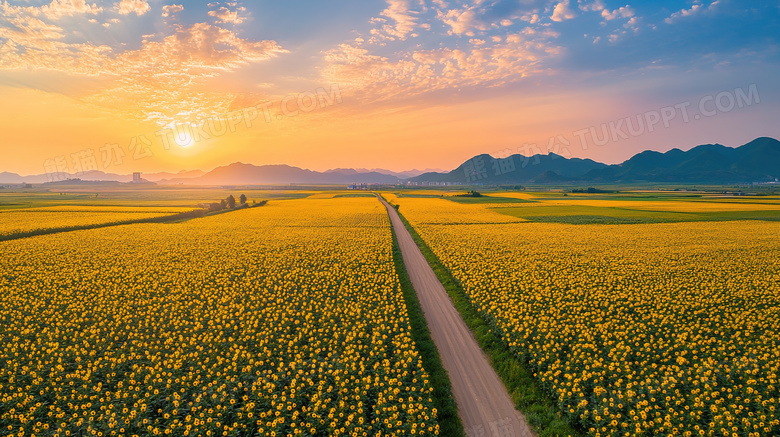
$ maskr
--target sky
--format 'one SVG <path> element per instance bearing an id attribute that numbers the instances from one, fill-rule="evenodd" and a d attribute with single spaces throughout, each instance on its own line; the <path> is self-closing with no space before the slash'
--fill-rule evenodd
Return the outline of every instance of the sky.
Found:
<path id="1" fill-rule="evenodd" d="M 0 1 L 0 170 L 24 175 L 98 170 L 111 173 L 205 170 L 234 162 L 293 165 L 320 171 L 333 168 L 452 169 L 471 156 L 550 153 L 616 164 L 643 150 L 688 149 L 700 144 L 717 143 L 735 147 L 761 136 L 780 138 L 780 1 L 693 0 L 641 2 L 600 0 L 392 0 L 181 2 L 146 0 L 92 1 L 78 0 Z"/>

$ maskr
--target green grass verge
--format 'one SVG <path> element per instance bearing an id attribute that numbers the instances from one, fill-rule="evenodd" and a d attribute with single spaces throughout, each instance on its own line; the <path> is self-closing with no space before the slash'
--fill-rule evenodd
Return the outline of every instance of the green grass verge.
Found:
<path id="1" fill-rule="evenodd" d="M 375 195 L 370 193 L 348 193 L 346 194 L 338 194 L 334 195 L 334 198 L 354 198 L 371 197 L 375 197 Z"/>
<path id="2" fill-rule="evenodd" d="M 454 202 L 464 204 L 473 204 L 496 203 L 536 203 L 535 201 L 517 198 L 483 195 L 479 197 L 457 196 L 445 196 L 444 199 Z"/>
<path id="3" fill-rule="evenodd" d="M 404 193 L 400 192 L 402 193 L 397 193 L 398 198 L 399 197 L 416 198 L 441 198 L 444 196 L 440 194 L 408 194 Z"/>
<path id="4" fill-rule="evenodd" d="M 537 381 L 527 363 L 522 362 L 496 334 L 492 333 L 488 324 L 472 306 L 468 297 L 457 281 L 444 266 L 406 219 L 399 213 L 401 219 L 437 276 L 444 286 L 458 311 L 474 335 L 480 346 L 489 358 L 493 367 L 507 388 L 517 409 L 524 414 L 529 424 L 539 437 L 566 436 L 584 436 L 585 432 L 561 412 L 557 404 Z"/>
<path id="5" fill-rule="evenodd" d="M 428 372 L 431 384 L 434 390 L 433 395 L 434 405 L 437 410 L 440 429 L 439 435 L 447 437 L 460 437 L 465 436 L 463 425 L 458 414 L 457 409 L 448 375 L 442 364 L 438 351 L 431 337 L 423 312 L 403 261 L 402 256 L 395 233 L 391 226 L 393 238 L 393 259 L 409 317 L 412 337 L 420 352 L 424 368 Z"/>
<path id="6" fill-rule="evenodd" d="M 185 207 L 189 208 L 199 203 L 209 203 L 217 199 L 223 199 L 232 194 L 237 199 L 241 193 L 246 195 L 250 204 L 255 200 L 265 199 L 274 200 L 299 199 L 309 197 L 313 192 L 297 192 L 290 190 L 266 190 L 250 188 L 225 189 L 221 188 L 190 188 L 174 186 L 161 186 L 154 188 L 140 188 L 134 190 L 130 187 L 115 190 L 103 189 L 85 193 L 38 191 L 28 191 L 18 190 L 10 192 L 0 192 L 0 210 L 12 210 L 56 206 L 87 206 L 132 207 L 140 206 L 149 207 Z"/>
<path id="7" fill-rule="evenodd" d="M 603 207 L 576 205 L 569 206 L 559 205 L 545 205 L 541 206 L 511 207 L 501 207 L 491 208 L 491 210 L 502 214 L 525 219 L 534 222 L 577 224 L 641 224 L 716 221 L 755 220 L 776 221 L 780 220 L 780 211 L 773 210 L 721 211 L 697 212 L 659 211 L 609 207 Z"/>

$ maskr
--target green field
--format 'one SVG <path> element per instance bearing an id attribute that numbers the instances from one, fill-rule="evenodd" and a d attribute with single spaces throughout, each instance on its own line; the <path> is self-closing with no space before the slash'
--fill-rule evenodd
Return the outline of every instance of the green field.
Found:
<path id="1" fill-rule="evenodd" d="M 646 223 L 664 223 L 698 221 L 760 220 L 780 221 L 780 211 L 755 210 L 739 211 L 698 212 L 682 212 L 656 211 L 621 208 L 572 205 L 568 206 L 507 207 L 495 208 L 496 212 L 537 222 L 580 224 L 623 224 Z"/>
<path id="2" fill-rule="evenodd" d="M 455 196 L 446 196 L 445 199 L 454 202 L 464 204 L 477 204 L 500 203 L 529 203 L 533 201 L 517 198 L 503 197 L 499 195 L 483 195 L 479 197 Z"/>
<path id="3" fill-rule="evenodd" d="M 5 189 L 0 192 L 0 210 L 34 208 L 53 206 L 105 206 L 128 207 L 138 206 L 177 207 L 196 207 L 200 203 L 217 201 L 233 194 L 236 198 L 241 194 L 245 194 L 249 200 L 286 199 L 305 198 L 316 192 L 308 190 L 265 190 L 254 188 L 210 188 L 160 187 L 136 189 L 99 186 L 95 187 L 69 188 L 66 192 L 63 188 L 42 189 L 38 188 L 28 189 Z"/>
<path id="4" fill-rule="evenodd" d="M 747 220 L 780 221 L 780 198 L 773 196 L 742 196 L 724 195 L 720 192 L 689 193 L 674 191 L 658 191 L 654 192 L 640 191 L 605 193 L 566 193 L 562 191 L 522 192 L 522 199 L 517 192 L 487 191 L 478 197 L 465 196 L 462 191 L 441 192 L 437 190 L 429 194 L 419 191 L 413 194 L 396 193 L 399 198 L 439 198 L 465 205 L 484 205 L 495 212 L 533 222 L 580 224 L 625 224 Z"/>

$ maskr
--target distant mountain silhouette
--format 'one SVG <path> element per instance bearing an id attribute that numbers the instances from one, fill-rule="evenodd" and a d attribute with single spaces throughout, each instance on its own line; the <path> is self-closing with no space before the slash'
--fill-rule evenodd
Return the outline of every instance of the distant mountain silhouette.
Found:
<path id="1" fill-rule="evenodd" d="M 40 174 L 36 175 L 22 176 L 15 173 L 4 172 L 0 173 L 0 183 L 8 184 L 29 183 L 33 184 L 40 183 L 46 183 L 55 180 L 61 181 L 67 179 L 80 179 L 83 181 L 99 181 L 122 182 L 128 182 L 132 180 L 132 175 L 122 175 L 110 173 L 106 173 L 101 171 L 91 171 L 76 174 L 66 173 L 58 173 L 55 175 Z"/>
<path id="2" fill-rule="evenodd" d="M 267 165 L 259 166 L 242 163 L 235 163 L 219 167 L 199 177 L 191 178 L 177 178 L 160 181 L 159 183 L 198 185 L 228 185 L 269 184 L 288 184 L 292 183 L 307 184 L 339 184 L 362 183 L 383 183 L 392 184 L 399 183 L 400 179 L 395 176 L 374 172 L 361 173 L 353 169 L 338 169 L 325 172 L 319 172 L 286 165 Z"/>
<path id="3" fill-rule="evenodd" d="M 153 173 L 143 173 L 142 175 L 143 179 L 150 181 L 155 182 L 162 180 L 174 178 L 192 178 L 201 176 L 206 173 L 200 170 L 193 170 L 189 171 L 183 170 L 176 173 L 165 172 Z"/>
<path id="4" fill-rule="evenodd" d="M 17 184 L 26 182 L 24 177 L 23 177 L 18 174 L 4 171 L 5 172 L 0 172 L 0 183 Z"/>
<path id="5" fill-rule="evenodd" d="M 528 157 L 517 154 L 501 159 L 485 154 L 474 156 L 450 172 L 439 172 L 412 170 L 405 172 L 392 172 L 388 170 L 340 168 L 319 172 L 286 165 L 256 165 L 237 162 L 229 165 L 218 167 L 207 173 L 197 170 L 174 173 L 143 173 L 143 179 L 160 184 L 210 185 L 317 184 L 350 184 L 355 183 L 396 184 L 406 181 L 423 183 L 486 184 L 546 184 L 551 185 L 573 183 L 690 183 L 725 184 L 775 181 L 780 175 L 780 141 L 762 136 L 736 149 L 717 144 L 700 145 L 685 152 L 676 148 L 666 152 L 644 151 L 619 164 L 609 165 L 586 159 L 573 158 L 568 159 L 553 153 Z M 62 174 L 59 179 L 78 178 L 84 181 L 107 181 L 130 182 L 133 176 L 94 171 L 80 174 Z M 0 172 L 0 184 L 45 183 L 51 178 L 47 175 L 21 176 L 15 173 Z"/>
<path id="6" fill-rule="evenodd" d="M 207 173 L 197 170 L 174 173 L 163 172 L 157 173 L 142 173 L 142 179 L 161 184 L 213 185 L 288 184 L 292 183 L 311 184 L 337 184 L 370 183 L 392 184 L 399 183 L 402 179 L 397 176 L 376 171 L 348 169 L 336 169 L 323 172 L 318 172 L 285 165 L 271 165 L 257 166 L 250 164 L 235 163 L 219 167 Z M 78 179 L 85 181 L 107 181 L 130 182 L 133 175 L 122 175 L 97 171 L 76 174 L 64 173 L 56 175 L 55 180 Z M 51 175 L 42 174 L 38 175 L 22 176 L 15 173 L 3 172 L 0 175 L 0 184 L 45 183 L 52 179 Z"/>
<path id="7" fill-rule="evenodd" d="M 406 179 L 417 176 L 424 173 L 431 172 L 441 172 L 444 170 L 436 169 L 429 169 L 419 170 L 415 169 L 397 172 L 381 168 L 369 169 L 359 168 L 355 169 L 349 168 L 338 168 L 325 171 L 325 173 L 340 173 L 344 174 L 365 173 L 371 173 L 373 172 L 382 174 L 395 176 L 401 179 Z"/>
<path id="8" fill-rule="evenodd" d="M 764 182 L 780 178 L 780 141 L 771 138 L 761 137 L 737 148 L 732 148 L 717 144 L 700 145 L 687 151 L 673 149 L 665 153 L 646 151 L 638 154 L 621 164 L 591 171 L 583 175 L 582 179 L 586 181 L 603 182 L 678 182 L 723 184 L 734 183 Z"/>
<path id="9" fill-rule="evenodd" d="M 558 183 L 575 180 L 589 171 L 606 168 L 606 164 L 596 162 L 592 160 L 575 158 L 569 159 L 553 153 L 545 155 L 539 154 L 528 157 L 518 154 L 512 155 L 506 158 L 495 158 L 486 154 L 478 155 L 468 160 L 455 169 L 447 173 L 426 173 L 408 180 L 412 182 L 484 183 L 489 184 L 524 183 L 538 180 L 542 183 Z"/>
<path id="10" fill-rule="evenodd" d="M 718 184 L 768 182 L 780 177 L 780 141 L 771 138 L 761 137 L 735 149 L 717 144 L 701 145 L 685 151 L 676 148 L 664 153 L 652 151 L 644 151 L 618 165 L 606 165 L 588 159 L 566 158 L 554 154 L 530 156 L 513 155 L 503 160 L 494 158 L 489 155 L 478 155 L 466 161 L 453 171 L 445 173 L 426 173 L 408 180 L 412 182 L 436 182 L 497 184 L 518 183 L 556 184 L 567 183 L 622 183 L 626 182 L 685 183 L 707 183 Z"/>

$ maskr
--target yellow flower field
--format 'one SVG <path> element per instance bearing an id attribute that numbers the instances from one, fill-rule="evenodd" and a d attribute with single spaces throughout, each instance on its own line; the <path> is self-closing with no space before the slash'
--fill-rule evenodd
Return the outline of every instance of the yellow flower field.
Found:
<path id="1" fill-rule="evenodd" d="M 428 378 L 413 340 L 392 258 L 392 238 L 386 213 L 374 198 L 273 201 L 266 206 L 174 224 L 140 224 L 65 233 L 1 242 L 0 247 L 0 435 L 175 435 L 318 435 L 364 436 L 438 434 L 438 427 Z"/>
<path id="2" fill-rule="evenodd" d="M 0 211 L 0 236 L 6 236 L 15 234 L 47 230 L 65 229 L 80 226 L 86 226 L 110 224 L 165 216 L 192 210 L 194 208 L 150 207 L 103 207 L 81 206 L 59 206 L 55 207 L 46 207 L 17 210 Z"/>
<path id="3" fill-rule="evenodd" d="M 780 434 L 780 235 L 779 222 L 750 221 L 609 225 L 575 225 L 548 223 L 500 223 L 497 212 L 478 205 L 455 205 L 452 213 L 446 210 L 453 203 L 442 199 L 408 199 L 389 196 L 462 286 L 476 308 L 517 355 L 528 362 L 539 380 L 558 401 L 560 407 L 594 436 L 654 435 L 763 436 Z M 471 216 L 469 224 L 452 226 L 465 216 Z"/>

